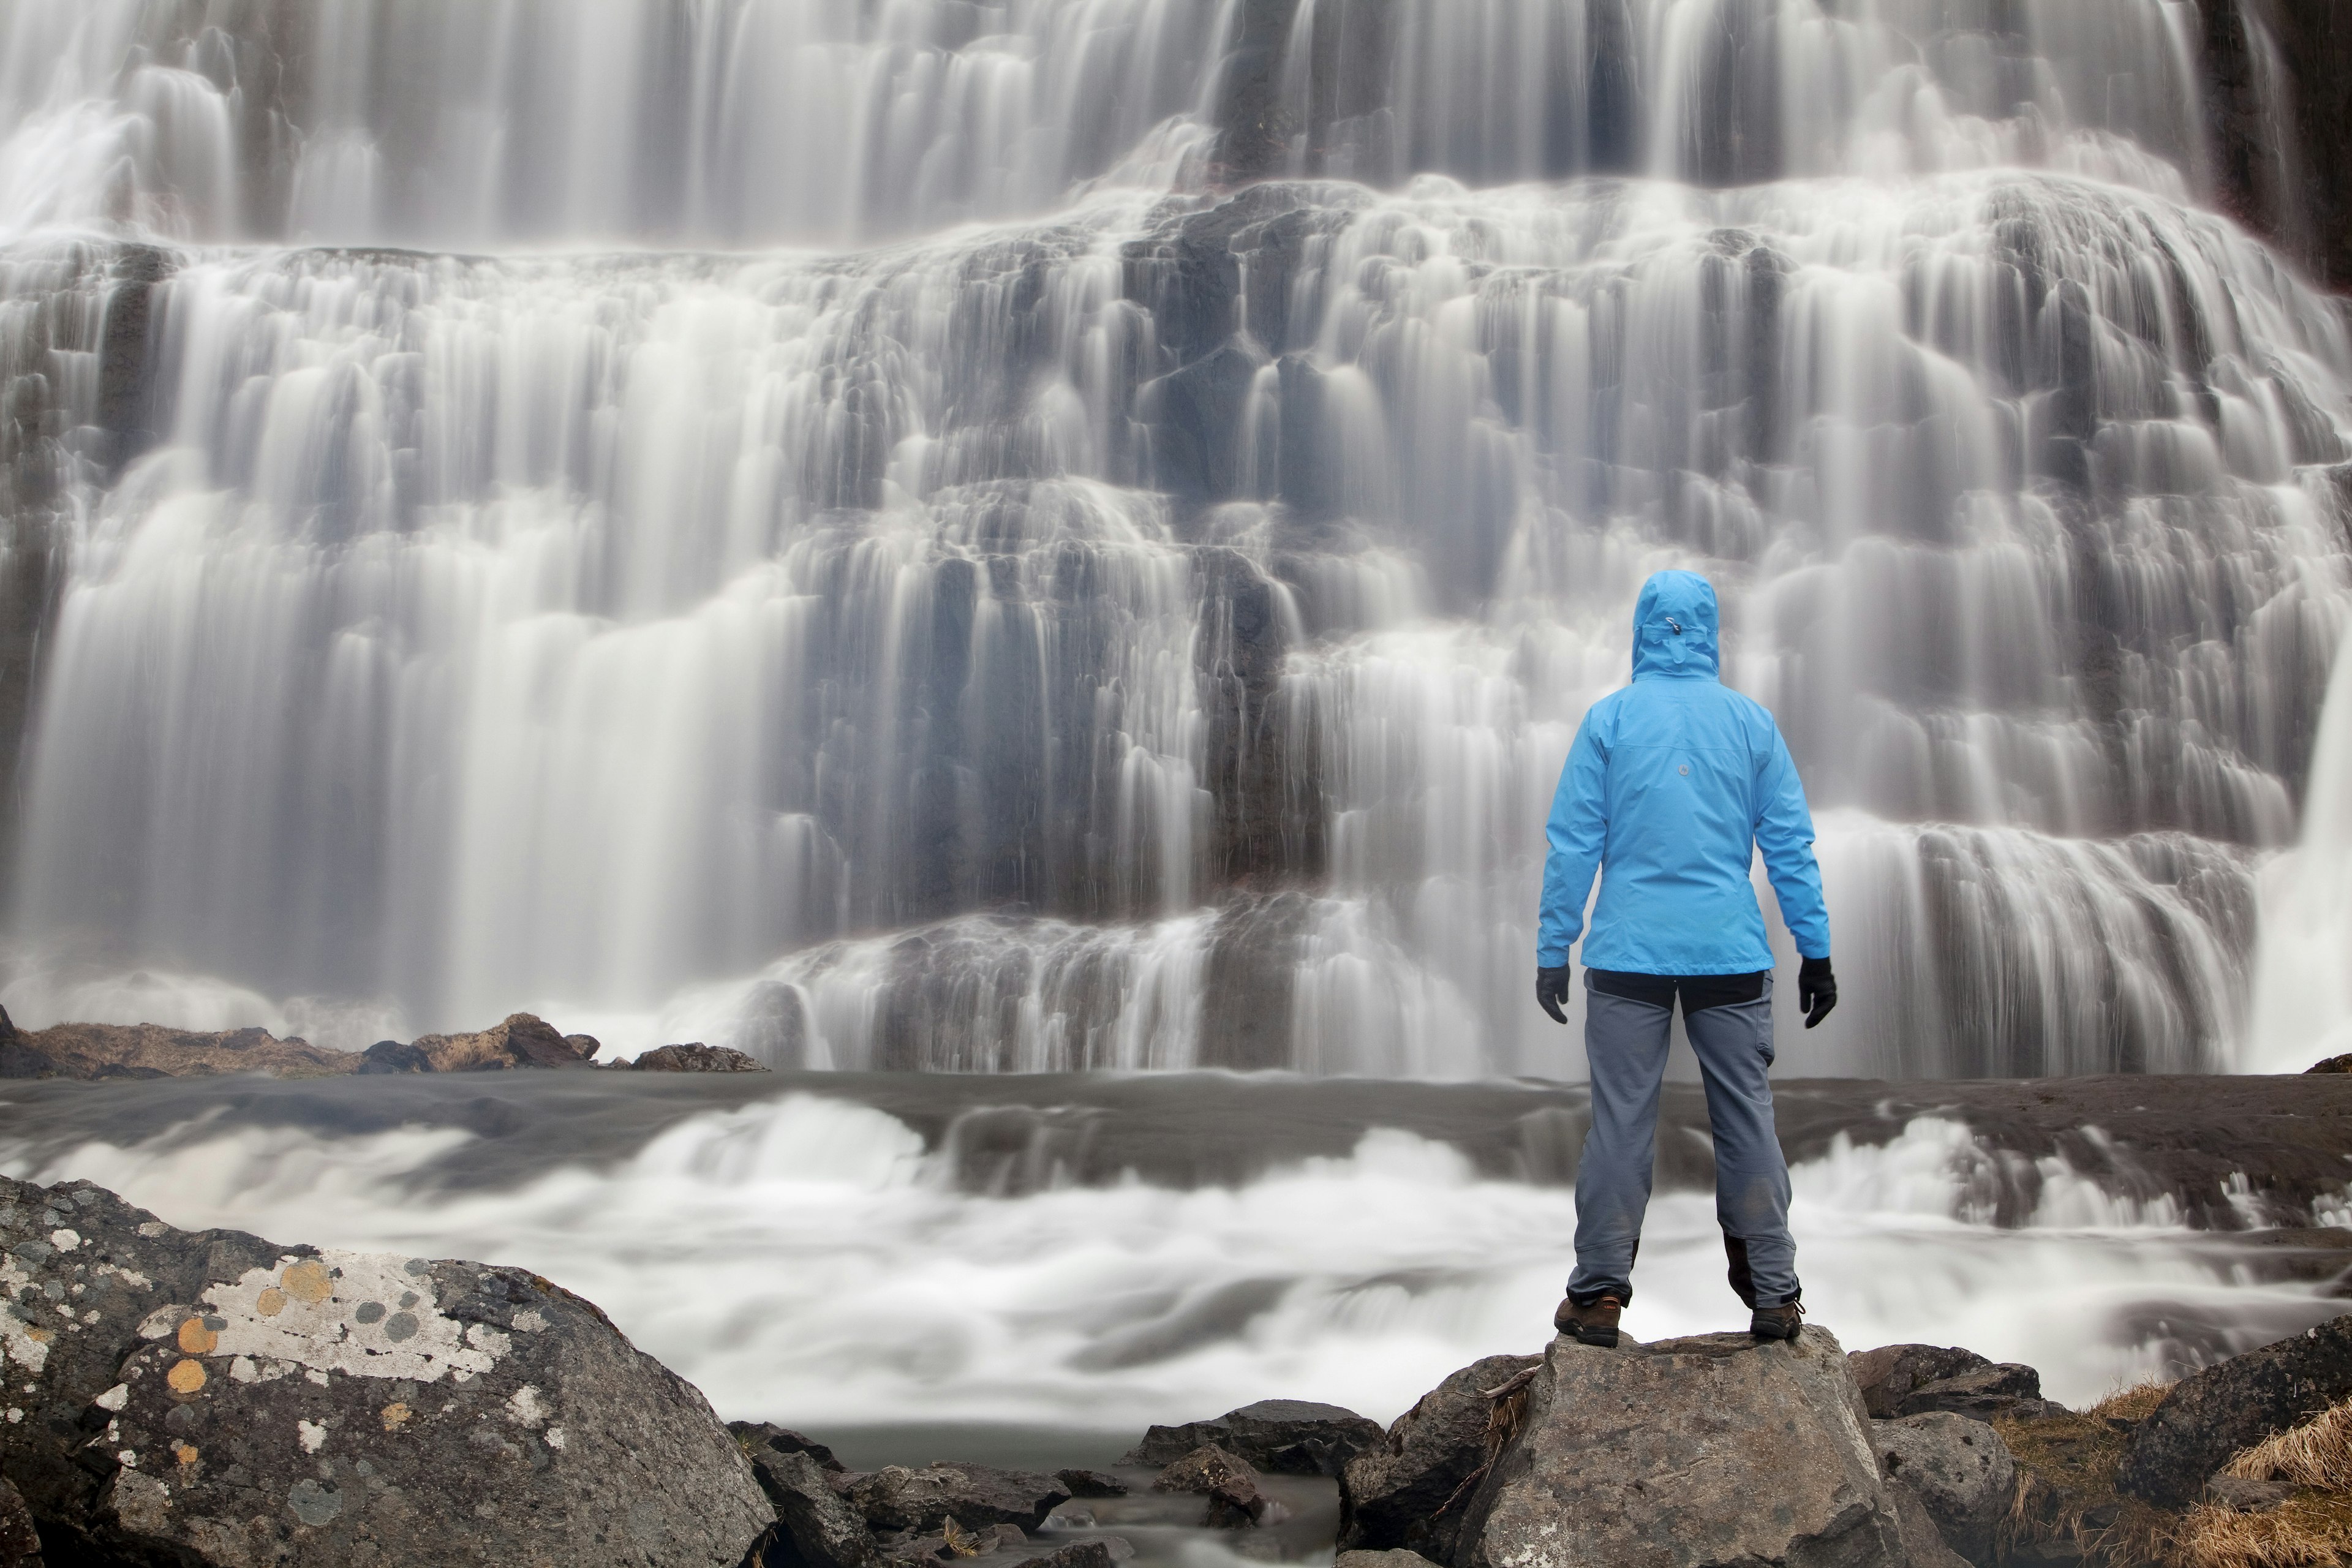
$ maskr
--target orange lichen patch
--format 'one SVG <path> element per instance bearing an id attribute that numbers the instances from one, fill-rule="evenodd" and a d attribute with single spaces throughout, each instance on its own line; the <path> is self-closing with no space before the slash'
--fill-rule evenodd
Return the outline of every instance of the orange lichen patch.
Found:
<path id="1" fill-rule="evenodd" d="M 195 1464 L 199 1457 L 199 1450 L 193 1445 L 182 1443 L 175 1446 L 174 1453 L 179 1464 L 184 1467 Z"/>
<path id="2" fill-rule="evenodd" d="M 274 1317 L 283 1310 L 287 1303 L 286 1292 L 273 1285 L 261 1290 L 257 1299 L 257 1310 L 262 1317 Z"/>
<path id="3" fill-rule="evenodd" d="M 287 1267 L 280 1277 L 280 1283 L 286 1294 L 300 1301 L 316 1303 L 326 1300 L 331 1289 L 331 1278 L 325 1265 L 316 1260 L 304 1260 Z"/>
<path id="4" fill-rule="evenodd" d="M 206 1327 L 203 1318 L 190 1317 L 180 1325 L 177 1335 L 178 1347 L 186 1354 L 196 1355 L 210 1353 L 217 1348 L 218 1335 Z"/>
<path id="5" fill-rule="evenodd" d="M 382 1425 L 386 1432 L 395 1432 L 403 1429 L 412 1416 L 412 1411 L 404 1403 L 395 1402 L 383 1407 L 381 1413 Z"/>
<path id="6" fill-rule="evenodd" d="M 26 1331 L 26 1337 L 33 1342 L 46 1344 L 53 1342 L 56 1336 L 54 1331 L 44 1328 L 35 1327 Z"/>
<path id="7" fill-rule="evenodd" d="M 173 1391 L 184 1395 L 194 1394 L 204 1387 L 208 1377 L 201 1363 L 192 1359 L 183 1359 L 173 1367 L 167 1375 L 167 1383 Z"/>

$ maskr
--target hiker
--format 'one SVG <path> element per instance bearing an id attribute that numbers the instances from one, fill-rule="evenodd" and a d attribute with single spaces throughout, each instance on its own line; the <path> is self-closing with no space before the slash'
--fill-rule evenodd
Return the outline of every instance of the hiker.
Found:
<path id="1" fill-rule="evenodd" d="M 1758 847 L 1801 960 L 1797 994 L 1810 1030 L 1836 1005 L 1827 918 L 1807 804 L 1794 764 L 1770 712 L 1719 683 L 1718 608 L 1712 584 L 1696 574 L 1668 570 L 1646 581 L 1635 609 L 1632 681 L 1587 712 L 1564 768 L 1549 820 L 1538 949 L 1537 1000 L 1548 1016 L 1565 1026 L 1570 961 L 1596 871 L 1601 883 L 1583 951 L 1591 1120 L 1577 1174 L 1577 1264 L 1554 1326 L 1584 1343 L 1614 1347 L 1650 1194 L 1658 1105 L 1676 997 L 1703 1076 L 1717 1164 L 1717 1208 L 1735 1290 L 1750 1309 L 1757 1340 L 1794 1340 L 1803 1311 L 1788 1222 L 1790 1179 L 1775 1131 L 1768 1070 L 1773 1059 L 1771 953 L 1749 870 Z"/>

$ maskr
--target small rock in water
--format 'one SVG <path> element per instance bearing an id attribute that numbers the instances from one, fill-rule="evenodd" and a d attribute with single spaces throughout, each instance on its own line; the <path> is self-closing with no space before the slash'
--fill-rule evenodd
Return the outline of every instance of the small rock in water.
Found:
<path id="1" fill-rule="evenodd" d="M 738 1050 L 699 1043 L 667 1045 L 640 1054 L 632 1065 L 635 1070 L 649 1072 L 707 1073 L 769 1072 L 765 1065 Z"/>
<path id="2" fill-rule="evenodd" d="M 894 1466 L 848 1480 L 845 1493 L 874 1530 L 937 1532 L 950 1517 L 966 1530 L 1001 1523 L 1013 1523 L 1025 1531 L 1038 1530 L 1053 1509 L 1070 1499 L 1071 1493 L 1051 1476 L 970 1464 L 936 1464 L 920 1470 Z"/>
<path id="3" fill-rule="evenodd" d="M 1339 1476 L 1351 1458 L 1381 1447 L 1386 1436 L 1377 1423 L 1342 1407 L 1301 1401 L 1266 1400 L 1236 1409 L 1218 1418 L 1172 1426 L 1154 1426 L 1120 1464 L 1161 1467 L 1204 1445 L 1213 1445 L 1271 1473 Z"/>
<path id="4" fill-rule="evenodd" d="M 1055 1472 L 1055 1477 L 1076 1498 L 1111 1498 L 1128 1495 L 1129 1489 L 1125 1481 L 1103 1472 L 1080 1468 L 1065 1468 Z"/>
<path id="5" fill-rule="evenodd" d="M 1152 1485 L 1156 1490 L 1213 1493 L 1221 1488 L 1244 1486 L 1254 1491 L 1258 1487 L 1259 1474 L 1246 1462 L 1213 1445 L 1203 1445 L 1168 1465 Z"/>

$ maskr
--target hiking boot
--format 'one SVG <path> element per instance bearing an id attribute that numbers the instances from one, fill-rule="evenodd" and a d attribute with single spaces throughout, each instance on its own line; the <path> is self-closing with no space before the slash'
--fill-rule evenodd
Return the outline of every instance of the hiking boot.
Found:
<path id="1" fill-rule="evenodd" d="M 1793 1342 L 1799 1337 L 1805 1310 L 1801 1301 L 1793 1301 L 1785 1305 L 1773 1307 L 1758 1306 L 1753 1309 L 1750 1328 L 1750 1334 L 1759 1342 L 1781 1341 Z"/>
<path id="2" fill-rule="evenodd" d="M 1564 1299 L 1555 1312 L 1555 1330 L 1584 1344 L 1614 1349 L 1619 1343 L 1619 1321 L 1622 1307 L 1616 1296 L 1603 1294 L 1589 1304 L 1580 1304 L 1572 1298 Z"/>

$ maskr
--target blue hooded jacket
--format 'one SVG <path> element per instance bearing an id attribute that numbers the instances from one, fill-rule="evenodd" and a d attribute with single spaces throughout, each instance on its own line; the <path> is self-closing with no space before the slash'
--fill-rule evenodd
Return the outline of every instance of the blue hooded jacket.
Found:
<path id="1" fill-rule="evenodd" d="M 1582 929 L 1585 906 L 1596 870 L 1602 883 L 1581 957 L 1586 968 L 1664 975 L 1751 973 L 1770 969 L 1773 960 L 1749 870 L 1759 846 L 1785 921 L 1802 957 L 1829 957 L 1830 933 L 1807 803 L 1793 763 L 1770 712 L 1719 683 L 1718 605 L 1710 583 L 1693 573 L 1656 573 L 1643 584 L 1635 613 L 1633 683 L 1595 703 L 1584 718 L 1560 779 L 1549 825 L 1538 955 L 1541 967 L 1563 966 Z"/>

